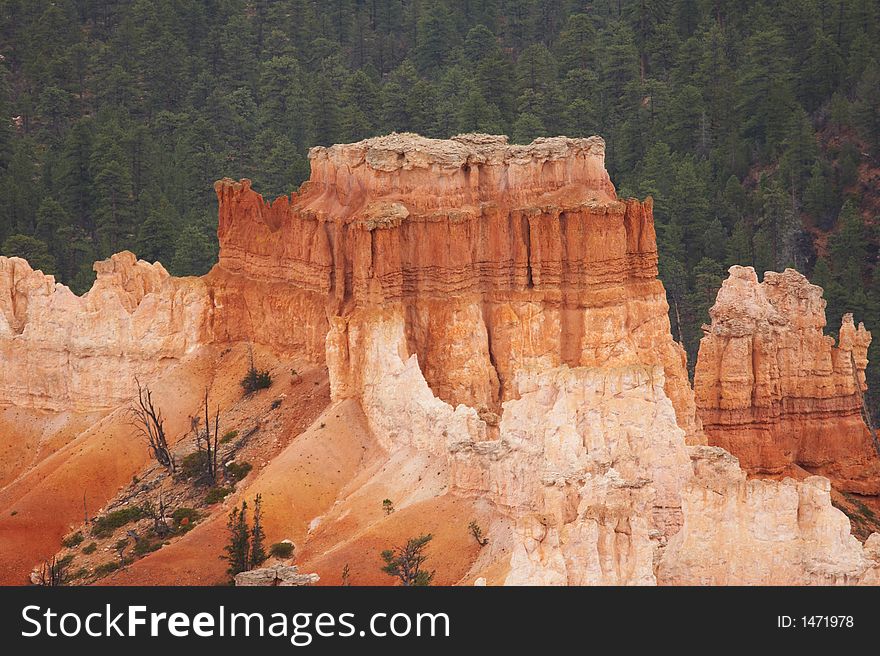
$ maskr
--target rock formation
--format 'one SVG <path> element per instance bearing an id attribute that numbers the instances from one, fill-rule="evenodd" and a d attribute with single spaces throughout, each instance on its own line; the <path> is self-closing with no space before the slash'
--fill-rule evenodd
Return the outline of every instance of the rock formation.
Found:
<path id="1" fill-rule="evenodd" d="M 362 389 L 360 349 L 350 345 L 376 311 L 401 320 L 406 353 L 415 356 L 431 390 L 443 401 L 497 413 L 502 402 L 516 396 L 513 380 L 521 368 L 603 366 L 607 363 L 661 365 L 681 425 L 693 442 L 701 439 L 679 346 L 670 337 L 665 295 L 656 275 L 657 256 L 650 202 L 619 201 L 604 166 L 604 142 L 600 139 L 539 139 L 529 146 L 510 146 L 504 137 L 466 134 L 447 141 L 395 134 L 348 145 L 312 149 L 313 177 L 296 193 L 267 204 L 247 182 L 220 181 L 216 186 L 220 207 L 220 263 L 214 275 L 225 280 L 215 295 L 225 312 L 216 332 L 233 340 L 246 334 L 281 349 L 304 350 L 320 361 L 324 356 L 324 336 L 332 330 L 336 396 L 346 397 Z M 235 276 L 258 282 L 242 294 Z M 221 289 L 235 288 L 235 299 Z"/>
<path id="2" fill-rule="evenodd" d="M 829 477 L 840 489 L 865 494 L 880 494 L 880 459 L 861 413 L 870 334 L 861 324 L 856 328 L 851 315 L 844 315 L 837 347 L 833 338 L 824 334 L 826 305 L 821 290 L 791 268 L 782 273 L 767 272 L 761 284 L 752 268 L 733 266 L 710 312 L 712 322 L 701 342 L 695 377 L 696 402 L 710 443 L 723 447 L 738 457 L 743 467 L 754 474 L 784 474 L 793 464 L 809 472 Z"/>
<path id="3" fill-rule="evenodd" d="M 316 573 L 304 574 L 299 574 L 297 566 L 278 564 L 242 572 L 234 577 L 235 586 L 240 587 L 270 586 L 277 587 L 309 586 L 318 582 L 320 578 Z"/>
<path id="4" fill-rule="evenodd" d="M 91 290 L 80 298 L 41 271 L 33 271 L 23 259 L 0 257 L 0 360 L 4 364 L 0 384 L 0 403 L 44 409 L 84 411 L 113 408 L 131 399 L 135 376 L 151 380 L 201 344 L 210 340 L 209 327 L 210 302 L 204 281 L 196 278 L 172 278 L 159 263 L 138 262 L 132 253 L 122 252 L 94 265 L 98 277 Z"/>
<path id="5" fill-rule="evenodd" d="M 829 479 L 816 476 L 798 482 L 788 477 L 782 481 L 748 479 L 735 458 L 720 447 L 692 447 L 695 476 L 686 485 L 683 496 L 684 526 L 670 541 L 659 565 L 658 582 L 662 584 L 735 585 L 775 585 L 786 583 L 827 585 L 880 583 L 880 534 L 874 533 L 863 546 L 851 535 L 849 518 L 831 505 Z"/>
<path id="6" fill-rule="evenodd" d="M 831 506 L 826 481 L 748 481 L 733 456 L 706 443 L 686 374 L 685 353 L 671 336 L 665 292 L 658 278 L 652 201 L 619 200 L 604 168 L 602 139 L 540 139 L 527 146 L 509 145 L 504 137 L 466 134 L 446 141 L 396 134 L 312 151 L 312 177 L 298 192 L 267 204 L 246 181 L 218 181 L 220 260 L 203 279 L 170 279 L 163 270 L 124 253 L 98 265 L 99 280 L 81 300 L 17 260 L 1 261 L 0 304 L 4 319 L 0 348 L 14 360 L 25 384 L 5 373 L 0 380 L 0 403 L 86 404 L 125 397 L 127 387 L 106 382 L 111 372 L 148 377 L 202 343 L 248 342 L 327 366 L 334 401 L 360 404 L 367 427 L 387 457 L 420 452 L 433 462 L 431 493 L 490 505 L 496 526 L 514 527 L 474 575 L 511 584 L 581 584 L 878 582 L 877 536 L 863 547 L 847 532 L 845 515 Z M 830 359 L 827 416 L 841 417 L 854 408 L 846 393 L 844 349 Z M 844 336 L 858 369 L 864 369 L 867 334 L 853 329 Z M 49 355 L 47 381 L 24 372 L 29 352 Z M 788 305 L 791 321 L 813 322 L 809 295 Z M 797 390 L 797 373 L 785 383 Z"/>

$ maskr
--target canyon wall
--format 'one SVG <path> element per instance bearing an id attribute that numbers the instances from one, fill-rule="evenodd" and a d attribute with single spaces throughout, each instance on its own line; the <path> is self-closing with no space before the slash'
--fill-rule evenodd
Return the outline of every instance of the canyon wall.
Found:
<path id="1" fill-rule="evenodd" d="M 0 257 L 0 360 L 4 366 L 0 380 L 0 404 L 51 410 L 72 410 L 82 412 L 113 408 L 131 400 L 136 375 L 145 380 L 152 379 L 211 338 L 209 320 L 211 305 L 205 282 L 197 278 L 172 278 L 161 265 L 139 261 L 127 251 L 93 265 L 98 276 L 91 290 L 80 298 L 41 271 L 33 271 L 23 259 Z"/>
<path id="2" fill-rule="evenodd" d="M 0 352 L 8 364 L 0 377 L 0 403 L 79 409 L 127 402 L 134 375 L 150 379 L 203 344 L 247 341 L 327 366 L 334 401 L 357 400 L 379 445 L 390 454 L 416 448 L 445 463 L 440 488 L 457 498 L 484 500 L 514 528 L 509 550 L 492 566 L 506 584 L 877 583 L 880 570 L 880 539 L 875 535 L 863 546 L 849 534 L 846 516 L 832 506 L 826 479 L 749 481 L 734 457 L 707 442 L 687 377 L 684 351 L 671 337 L 665 293 L 658 276 L 651 200 L 618 199 L 604 166 L 604 142 L 600 139 L 541 138 L 527 146 L 509 145 L 505 137 L 463 134 L 448 141 L 396 134 L 312 151 L 312 177 L 297 192 L 268 203 L 245 181 L 218 181 L 220 259 L 202 279 L 177 279 L 125 252 L 97 265 L 96 286 L 80 299 L 19 260 L 0 260 Z M 774 289 L 736 282 L 750 293 L 732 300 L 720 333 L 701 352 L 698 395 L 714 437 L 726 417 L 756 416 L 767 425 L 803 410 L 789 399 L 824 399 L 824 406 L 796 429 L 823 421 L 855 421 L 869 335 L 846 322 L 839 347 L 798 370 L 798 362 L 827 342 L 815 333 L 817 298 L 785 272 Z M 817 461 L 816 472 L 840 475 L 854 486 L 870 479 L 853 471 L 861 456 L 827 451 L 825 460 L 799 445 Z M 706 373 L 713 365 L 720 381 L 714 413 Z M 778 340 L 786 320 L 804 335 L 802 342 Z M 721 365 L 751 356 L 748 372 Z M 759 388 L 750 384 L 749 371 L 766 371 Z M 749 338 L 766 326 L 768 339 Z"/>
<path id="3" fill-rule="evenodd" d="M 880 457 L 874 447 L 871 434 L 862 417 L 862 394 L 865 390 L 865 370 L 871 335 L 861 324 L 856 328 L 851 315 L 844 315 L 838 342 L 823 333 L 826 322 L 822 289 L 809 283 L 805 277 L 790 268 L 781 273 L 768 272 L 760 284 L 753 268 L 734 266 L 718 293 L 715 305 L 710 309 L 711 325 L 705 327 L 695 371 L 695 396 L 710 444 L 723 447 L 738 457 L 743 467 L 757 475 L 777 475 L 787 473 L 792 465 L 830 478 L 841 490 L 873 495 L 880 494 Z"/>

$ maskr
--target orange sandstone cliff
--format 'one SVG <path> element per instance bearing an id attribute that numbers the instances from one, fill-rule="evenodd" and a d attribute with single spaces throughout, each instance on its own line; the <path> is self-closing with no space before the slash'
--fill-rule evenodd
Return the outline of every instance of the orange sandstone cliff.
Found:
<path id="1" fill-rule="evenodd" d="M 604 168 L 603 140 L 551 138 L 516 147 L 497 135 L 463 135 L 446 141 L 395 133 L 354 144 L 312 149 L 312 178 L 295 193 L 268 203 L 244 181 L 218 181 L 220 261 L 207 277 L 177 280 L 126 253 L 98 265 L 99 283 L 81 300 L 13 259 L 0 283 L 0 306 L 9 328 L 0 331 L 0 351 L 18 363 L 50 354 L 58 382 L 49 386 L 17 364 L 16 375 L 0 374 L 0 407 L 39 406 L 44 412 L 94 408 L 76 398 L 104 398 L 109 406 L 123 404 L 136 375 L 148 380 L 174 409 L 174 434 L 185 434 L 184 418 L 199 407 L 187 395 L 204 383 L 230 399 L 224 409 L 225 428 L 245 428 L 255 412 L 259 434 L 271 435 L 280 452 L 238 485 L 241 499 L 262 492 L 271 537 L 294 536 L 300 568 L 333 583 L 344 565 L 354 561 L 360 583 L 382 583 L 377 554 L 388 545 L 430 530 L 441 547 L 433 557 L 443 582 L 469 584 L 482 578 L 492 584 L 877 583 L 880 576 L 880 535 L 862 545 L 849 531 L 847 517 L 832 507 L 827 479 L 749 481 L 735 458 L 721 448 L 707 446 L 687 377 L 684 352 L 671 336 L 664 290 L 659 280 L 651 201 L 619 200 Z M 329 382 L 330 398 L 315 423 L 305 429 L 272 413 L 295 402 L 312 403 L 313 391 L 292 381 L 275 404 L 232 400 L 243 363 L 236 345 L 244 341 L 280 363 L 305 360 Z M 115 582 L 212 583 L 224 574 L 204 553 L 222 550 L 223 511 L 121 573 Z M 22 531 L 64 533 L 81 510 L 63 503 L 51 518 L 33 519 L 50 497 L 40 476 L 25 477 L 0 490 L 0 574 L 11 581 L 23 565 L 2 555 L 20 551 Z M 39 466 L 53 473 L 70 449 L 80 453 L 96 439 L 93 428 Z M 104 473 L 101 494 L 132 479 L 135 463 Z M 96 452 L 105 453 L 119 413 L 104 418 Z M 490 542 L 480 549 L 465 528 L 477 516 Z M 70 307 L 30 314 L 56 295 Z M 111 357 L 119 387 L 106 382 Z M 382 513 L 384 498 L 394 499 L 395 513 Z M 851 343 L 864 343 L 863 333 L 852 333 Z M 91 377 L 74 377 L 85 366 Z"/>
<path id="2" fill-rule="evenodd" d="M 809 283 L 804 276 L 789 268 L 782 273 L 768 272 L 760 284 L 753 268 L 733 266 L 710 311 L 711 321 L 701 342 L 695 377 L 696 402 L 710 443 L 723 447 L 738 457 L 745 470 L 758 475 L 784 475 L 794 465 L 809 472 L 829 477 L 839 489 L 866 495 L 880 495 L 880 458 L 862 414 L 862 395 L 865 390 L 865 370 L 871 335 L 861 324 L 856 328 L 851 315 L 844 315 L 838 342 L 823 333 L 826 322 L 822 289 Z"/>

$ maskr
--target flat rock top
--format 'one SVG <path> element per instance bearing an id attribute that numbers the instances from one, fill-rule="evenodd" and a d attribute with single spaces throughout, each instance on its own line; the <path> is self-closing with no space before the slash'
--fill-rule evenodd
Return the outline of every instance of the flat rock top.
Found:
<path id="1" fill-rule="evenodd" d="M 584 138 L 555 137 L 539 138 L 527 145 L 509 145 L 507 136 L 475 133 L 462 134 L 448 139 L 432 139 L 412 133 L 393 133 L 383 136 L 370 138 L 353 144 L 339 144 L 328 147 L 318 146 L 310 149 L 309 156 L 312 160 L 325 158 L 353 167 L 366 163 L 369 168 L 381 171 L 430 167 L 455 168 L 473 164 L 528 164 L 534 162 L 550 161 L 582 156 L 604 156 L 605 142 L 601 137 L 595 136 Z"/>

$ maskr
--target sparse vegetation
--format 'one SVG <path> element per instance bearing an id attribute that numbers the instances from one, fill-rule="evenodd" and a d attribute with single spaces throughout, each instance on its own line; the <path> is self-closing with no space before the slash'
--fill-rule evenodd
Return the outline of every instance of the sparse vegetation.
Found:
<path id="1" fill-rule="evenodd" d="M 270 406 L 272 410 L 276 410 L 280 407 L 282 403 L 282 399 L 274 399 Z"/>
<path id="2" fill-rule="evenodd" d="M 144 538 L 137 542 L 132 550 L 132 553 L 140 557 L 144 556 L 159 549 L 163 546 L 161 541 L 155 541 Z"/>
<path id="3" fill-rule="evenodd" d="M 382 503 L 384 513 L 386 516 L 392 514 L 395 510 L 392 500 L 385 498 Z"/>
<path id="4" fill-rule="evenodd" d="M 78 531 L 73 534 L 64 538 L 61 543 L 65 548 L 73 548 L 77 546 L 82 543 L 84 538 L 82 532 Z"/>
<path id="5" fill-rule="evenodd" d="M 237 482 L 243 480 L 252 469 L 251 463 L 247 462 L 236 463 L 238 462 L 233 462 L 226 465 L 226 472 L 233 481 Z"/>
<path id="6" fill-rule="evenodd" d="M 128 506 L 127 507 L 111 512 L 106 515 L 97 518 L 92 525 L 91 532 L 92 536 L 99 538 L 104 538 L 109 537 L 116 529 L 143 518 L 148 515 L 142 506 Z"/>
<path id="7" fill-rule="evenodd" d="M 191 529 L 201 517 L 200 513 L 195 509 L 187 507 L 179 507 L 172 514 L 172 519 L 174 523 L 175 532 L 184 533 Z"/>
<path id="8" fill-rule="evenodd" d="M 164 421 L 161 410 L 154 404 L 151 390 L 147 387 L 142 385 L 136 377 L 137 393 L 137 398 L 129 410 L 132 417 L 132 423 L 140 434 L 146 439 L 152 456 L 173 475 L 176 466 L 173 454 L 168 445 L 164 429 Z"/>
<path id="9" fill-rule="evenodd" d="M 95 552 L 97 548 L 97 542 L 91 542 L 82 549 L 83 554 L 89 555 Z"/>
<path id="10" fill-rule="evenodd" d="M 428 544 L 433 538 L 432 534 L 427 534 L 408 540 L 405 546 L 383 551 L 380 555 L 385 563 L 381 570 L 391 576 L 398 578 L 404 586 L 430 586 L 436 572 L 422 569 L 427 557 L 424 552 Z"/>
<path id="11" fill-rule="evenodd" d="M 266 560 L 268 556 L 265 550 L 265 533 L 262 526 L 262 497 L 258 493 L 254 501 L 254 519 L 253 526 L 251 530 L 250 562 L 250 569 L 258 567 Z"/>
<path id="12" fill-rule="evenodd" d="M 206 467 L 207 454 L 203 451 L 196 451 L 185 456 L 180 463 L 179 472 L 181 477 L 186 479 L 201 478 L 204 474 Z"/>
<path id="13" fill-rule="evenodd" d="M 293 555 L 294 549 L 294 544 L 291 542 L 279 542 L 271 545 L 269 552 L 271 556 L 281 559 L 288 559 Z"/>
<path id="14" fill-rule="evenodd" d="M 116 561 L 110 561 L 100 565 L 95 568 L 94 573 L 97 578 L 100 578 L 117 570 L 120 568 L 120 563 Z"/>
<path id="15" fill-rule="evenodd" d="M 470 533 L 481 547 L 488 545 L 488 538 L 484 537 L 483 532 L 481 528 L 474 519 L 469 524 L 468 528 Z"/>
<path id="16" fill-rule="evenodd" d="M 226 487 L 216 486 L 209 490 L 205 498 L 205 503 L 208 505 L 212 505 L 221 501 L 227 496 L 232 493 L 233 489 Z"/>
<path id="17" fill-rule="evenodd" d="M 225 548 L 226 554 L 225 558 L 229 564 L 227 571 L 232 579 L 238 574 L 248 570 L 250 565 L 250 532 L 247 520 L 247 502 L 243 501 L 241 507 L 235 507 L 229 515 L 227 525 L 229 533 L 229 543 Z"/>
<path id="18" fill-rule="evenodd" d="M 206 467 L 207 454 L 203 451 L 196 451 L 185 456 L 180 463 L 179 472 L 181 477 L 185 479 L 201 478 L 204 474 Z"/>
<path id="19" fill-rule="evenodd" d="M 219 420 L 219 407 L 215 411 L 213 422 L 213 430 L 209 409 L 209 396 L 206 388 L 204 399 L 205 427 L 203 431 L 199 429 L 199 417 L 192 418 L 191 429 L 195 436 L 196 453 L 201 454 L 192 461 L 201 467 L 201 475 L 197 477 L 199 481 L 213 484 L 217 481 L 218 466 Z"/>
<path id="20" fill-rule="evenodd" d="M 73 559 L 73 555 L 68 555 L 58 561 L 54 556 L 51 561 L 45 561 L 41 567 L 38 574 L 38 585 L 49 587 L 56 587 L 65 585 L 69 579 L 68 571 Z"/>
<path id="21" fill-rule="evenodd" d="M 249 367 L 245 376 L 240 383 L 246 397 L 261 389 L 266 389 L 272 386 L 272 379 L 268 370 L 258 370 L 255 365 L 252 348 L 249 345 Z"/>
<path id="22" fill-rule="evenodd" d="M 154 504 L 150 502 L 145 503 L 143 507 L 146 513 L 153 521 L 152 529 L 155 534 L 160 537 L 169 533 L 171 529 L 168 525 L 167 518 L 167 509 L 165 504 L 163 495 L 159 494 L 158 504 Z"/>
<path id="23" fill-rule="evenodd" d="M 233 430 L 226 433 L 220 440 L 220 444 L 226 444 L 237 438 L 238 434 L 238 430 Z"/>
<path id="24" fill-rule="evenodd" d="M 268 370 L 258 370 L 251 366 L 245 376 L 240 383 L 243 389 L 245 396 L 248 396 L 259 390 L 271 387 L 272 383 L 272 379 Z"/>

